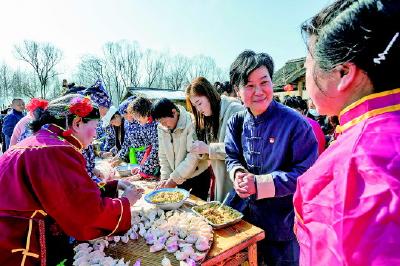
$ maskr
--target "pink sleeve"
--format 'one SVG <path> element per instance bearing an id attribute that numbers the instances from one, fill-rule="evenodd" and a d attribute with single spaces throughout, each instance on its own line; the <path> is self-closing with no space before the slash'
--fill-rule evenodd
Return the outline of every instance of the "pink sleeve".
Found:
<path id="1" fill-rule="evenodd" d="M 24 130 L 26 126 L 30 121 L 31 119 L 30 115 L 27 115 L 21 119 L 16 125 L 14 128 L 10 141 L 10 146 L 17 144 L 18 138 L 20 137 Z"/>

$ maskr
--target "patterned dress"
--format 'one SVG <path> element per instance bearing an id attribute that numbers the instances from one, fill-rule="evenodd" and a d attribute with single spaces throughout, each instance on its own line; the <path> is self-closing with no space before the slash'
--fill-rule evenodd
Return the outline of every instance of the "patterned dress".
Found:
<path id="1" fill-rule="evenodd" d="M 145 150 L 136 152 L 137 162 L 138 160 L 140 171 L 140 175 L 145 178 L 157 177 L 160 175 L 159 170 L 160 169 L 158 155 L 158 145 L 157 122 L 150 119 L 148 123 L 144 125 L 141 125 L 136 122 L 129 123 L 125 124 L 125 137 L 124 142 L 121 149 L 117 155 L 121 160 L 128 161 L 129 150 L 131 147 L 135 148 L 144 147 Z"/>
<path id="2" fill-rule="evenodd" d="M 88 174 L 95 183 L 97 183 L 101 182 L 101 179 L 94 174 L 95 162 L 95 156 L 94 149 L 93 145 L 89 145 L 87 148 L 82 150 L 82 154 L 85 159 L 86 163 L 86 169 Z"/>
<path id="3" fill-rule="evenodd" d="M 102 149 L 101 150 L 105 152 L 112 152 L 113 156 L 115 156 L 118 152 L 118 150 L 116 146 L 117 141 L 116 140 L 116 133 L 113 127 L 114 126 L 108 126 L 104 129 L 105 131 L 105 136 L 104 145 Z"/>

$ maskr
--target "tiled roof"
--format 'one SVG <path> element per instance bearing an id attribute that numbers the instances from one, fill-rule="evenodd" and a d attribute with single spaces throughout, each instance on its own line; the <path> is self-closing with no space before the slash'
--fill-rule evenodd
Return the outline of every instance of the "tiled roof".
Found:
<path id="1" fill-rule="evenodd" d="M 294 59 L 287 62 L 285 64 L 283 67 L 274 73 L 273 84 L 274 82 L 274 91 L 279 91 L 283 90 L 283 86 L 290 83 L 295 85 L 296 81 L 300 78 L 304 77 L 305 73 L 304 63 L 305 61 L 305 57 L 301 57 L 303 58 Z"/>

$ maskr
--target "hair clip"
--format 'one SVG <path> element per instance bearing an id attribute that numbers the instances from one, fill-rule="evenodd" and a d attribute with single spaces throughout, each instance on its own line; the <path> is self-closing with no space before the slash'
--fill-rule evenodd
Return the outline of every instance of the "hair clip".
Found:
<path id="1" fill-rule="evenodd" d="M 379 57 L 374 58 L 373 61 L 374 63 L 379 64 L 386 59 L 385 54 L 386 56 L 388 52 L 392 46 L 394 42 L 395 42 L 399 35 L 399 31 L 398 33 L 397 31 L 387 46 L 383 53 L 379 53 L 378 56 Z"/>

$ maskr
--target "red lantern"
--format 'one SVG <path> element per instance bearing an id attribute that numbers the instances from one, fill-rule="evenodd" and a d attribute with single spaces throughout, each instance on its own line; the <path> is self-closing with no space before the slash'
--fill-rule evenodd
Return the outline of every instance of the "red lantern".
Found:
<path id="1" fill-rule="evenodd" d="M 293 91 L 294 89 L 293 85 L 292 84 L 288 84 L 283 87 L 284 91 Z"/>

